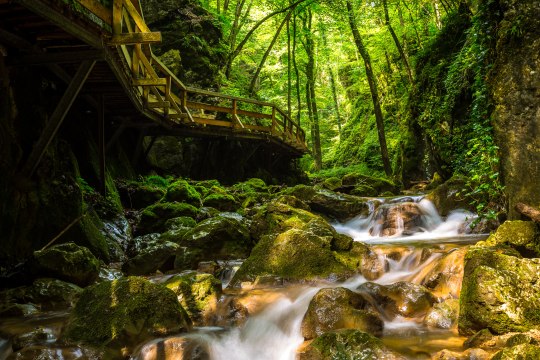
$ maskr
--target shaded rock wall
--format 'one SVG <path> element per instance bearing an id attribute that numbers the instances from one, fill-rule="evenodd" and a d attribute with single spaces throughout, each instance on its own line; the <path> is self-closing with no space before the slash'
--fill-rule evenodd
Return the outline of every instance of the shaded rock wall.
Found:
<path id="1" fill-rule="evenodd" d="M 538 188 L 540 181 L 540 2 L 533 0 L 501 0 L 500 4 L 504 12 L 504 18 L 499 27 L 497 47 L 497 57 L 490 78 L 492 97 L 495 107 L 492 118 L 498 145 L 500 149 L 503 181 L 505 185 L 509 203 L 509 218 L 518 219 L 520 215 L 513 209 L 516 202 L 523 202 L 540 207 L 540 192 Z"/>

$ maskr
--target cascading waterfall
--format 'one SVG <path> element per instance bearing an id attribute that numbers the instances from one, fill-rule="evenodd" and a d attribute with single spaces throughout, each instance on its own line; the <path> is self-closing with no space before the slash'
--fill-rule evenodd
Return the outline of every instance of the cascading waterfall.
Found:
<path id="1" fill-rule="evenodd" d="M 375 200 L 382 204 L 378 206 L 373 202 L 369 216 L 359 216 L 344 224 L 334 224 L 337 231 L 352 236 L 354 240 L 370 243 L 371 249 L 385 265 L 386 272 L 373 282 L 382 285 L 389 285 L 402 281 L 420 284 L 441 259 L 450 252 L 476 241 L 478 237 L 460 235 L 460 230 L 466 220 L 471 218 L 472 214 L 464 211 L 454 211 L 444 221 L 430 201 L 408 197 L 395 199 L 387 203 L 381 200 Z M 251 315 L 242 326 L 233 328 L 199 328 L 187 337 L 204 347 L 211 360 L 233 359 L 244 360 L 258 359 L 267 360 L 295 360 L 297 348 L 304 342 L 300 329 L 303 317 L 312 298 L 320 289 L 341 286 L 357 292 L 359 286 L 367 282 L 365 278 L 359 275 L 343 283 L 323 283 L 313 286 L 294 285 L 280 289 L 267 289 L 268 292 L 278 292 L 279 296 L 271 296 L 259 299 L 262 303 L 261 310 Z M 410 342 L 410 337 L 428 338 L 432 336 L 444 339 L 447 347 L 457 335 L 447 331 L 434 331 L 426 328 L 418 318 L 404 318 L 400 316 L 383 317 L 385 324 L 384 338 L 391 345 L 396 342 L 403 344 L 404 334 Z M 403 213 L 397 213 L 395 224 L 395 233 L 390 236 L 382 236 L 386 220 L 380 217 L 394 211 L 392 207 L 399 207 L 413 213 L 416 218 L 412 221 Z M 145 346 L 133 359 L 145 360 Z M 442 293 L 440 299 L 451 297 L 450 293 Z M 414 225 L 414 232 L 407 234 L 412 224 Z M 433 349 L 426 345 L 431 350 L 441 350 L 435 346 Z"/>

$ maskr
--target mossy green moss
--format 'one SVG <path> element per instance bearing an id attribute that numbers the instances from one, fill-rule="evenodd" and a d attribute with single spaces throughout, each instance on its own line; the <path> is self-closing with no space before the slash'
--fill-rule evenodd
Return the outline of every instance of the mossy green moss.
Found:
<path id="1" fill-rule="evenodd" d="M 343 330 L 331 331 L 323 334 L 307 346 L 298 356 L 298 360 L 339 360 L 344 359 L 367 360 L 394 359 L 402 359 L 402 357 L 394 353 L 383 345 L 381 340 L 371 335 L 358 330 L 350 329 Z"/>
<path id="2" fill-rule="evenodd" d="M 322 187 L 329 190 L 333 191 L 341 187 L 342 186 L 342 182 L 341 178 L 337 177 L 331 177 L 326 179 L 325 179 L 322 184 Z"/>
<path id="3" fill-rule="evenodd" d="M 164 226 L 167 220 L 184 216 L 194 218 L 198 215 L 198 209 L 190 204 L 174 202 L 162 202 L 149 206 L 143 210 L 139 224 L 137 226 L 137 232 L 140 234 L 144 234 L 154 232 L 161 232 L 166 230 Z"/>
<path id="4" fill-rule="evenodd" d="M 193 272 L 185 274 L 173 276 L 164 283 L 166 287 L 174 291 L 183 307 L 188 313 L 190 317 L 195 320 L 199 320 L 214 311 L 222 291 L 222 282 L 210 274 L 200 274 Z"/>
<path id="5" fill-rule="evenodd" d="M 531 344 L 523 344 L 515 346 L 499 351 L 490 359 L 493 360 L 533 360 L 540 359 L 540 346 Z"/>
<path id="6" fill-rule="evenodd" d="M 199 207 L 201 200 L 201 196 L 198 191 L 185 180 L 180 179 L 176 181 L 170 185 L 167 189 L 165 196 L 165 200 L 171 202 L 181 202 L 190 204 Z"/>
<path id="7" fill-rule="evenodd" d="M 62 336 L 64 340 L 87 343 L 96 346 L 103 346 L 118 350 L 115 357 L 120 357 L 120 348 L 133 346 L 154 336 L 161 336 L 189 329 L 191 323 L 185 311 L 178 302 L 174 292 L 161 285 L 154 284 L 142 278 L 136 277 L 130 277 L 117 280 L 103 282 L 85 289 L 81 295 L 70 317 Z"/>
<path id="8" fill-rule="evenodd" d="M 239 205 L 237 201 L 233 196 L 229 194 L 217 193 L 211 193 L 204 198 L 203 202 L 204 206 L 211 207 L 215 208 L 222 211 L 233 211 L 238 209 Z"/>
<path id="9" fill-rule="evenodd" d="M 513 221 L 505 221 L 485 242 L 490 245 L 508 245 L 514 247 L 524 255 L 533 255 L 533 257 L 540 257 L 540 233 L 536 224 L 531 221 L 524 221 L 517 220 Z"/>
<path id="10" fill-rule="evenodd" d="M 65 243 L 43 250 L 34 252 L 34 258 L 37 268 L 36 270 L 43 276 L 49 276 L 58 278 L 70 282 L 74 283 L 80 286 L 85 286 L 90 284 L 97 279 L 99 272 L 99 262 L 96 258 L 87 248 L 79 246 L 73 243 Z"/>

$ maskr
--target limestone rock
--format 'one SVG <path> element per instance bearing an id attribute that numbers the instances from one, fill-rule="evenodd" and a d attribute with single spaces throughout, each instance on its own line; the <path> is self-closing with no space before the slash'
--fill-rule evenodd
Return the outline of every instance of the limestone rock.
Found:
<path id="1" fill-rule="evenodd" d="M 451 298 L 441 303 L 435 304 L 431 310 L 427 314 L 424 319 L 424 324 L 431 328 L 450 329 L 454 327 L 457 323 L 459 311 L 459 300 Z"/>
<path id="2" fill-rule="evenodd" d="M 195 207 L 189 204 L 174 202 L 160 202 L 144 209 L 141 215 L 141 218 L 137 226 L 137 234 L 142 235 L 155 232 L 163 232 L 166 230 L 165 223 L 170 219 L 180 217 L 188 217 L 195 218 L 198 213 L 198 209 Z"/>
<path id="3" fill-rule="evenodd" d="M 459 330 L 461 334 L 470 335 L 479 330 L 486 328 L 495 334 L 502 334 L 514 331 L 522 332 L 540 326 L 540 283 L 539 279 L 540 269 L 540 259 L 525 259 L 514 256 L 506 255 L 502 249 L 485 247 L 477 245 L 468 251 L 465 261 L 464 279 L 460 299 Z"/>
<path id="4" fill-rule="evenodd" d="M 307 341 L 317 337 L 328 331 L 343 329 L 354 329 L 366 332 L 376 336 L 382 335 L 384 324 L 378 314 L 363 309 L 367 304 L 361 295 L 344 288 L 339 287 L 337 288 L 321 289 L 313 298 L 310 303 L 302 322 L 302 334 Z"/>

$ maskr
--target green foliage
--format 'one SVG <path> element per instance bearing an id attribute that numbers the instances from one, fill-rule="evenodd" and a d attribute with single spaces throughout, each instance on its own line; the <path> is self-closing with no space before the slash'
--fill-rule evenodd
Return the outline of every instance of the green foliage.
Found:
<path id="1" fill-rule="evenodd" d="M 141 182 L 145 185 L 147 185 L 155 187 L 162 189 L 166 189 L 172 179 L 170 178 L 166 179 L 158 175 L 150 175 L 140 179 Z"/>

